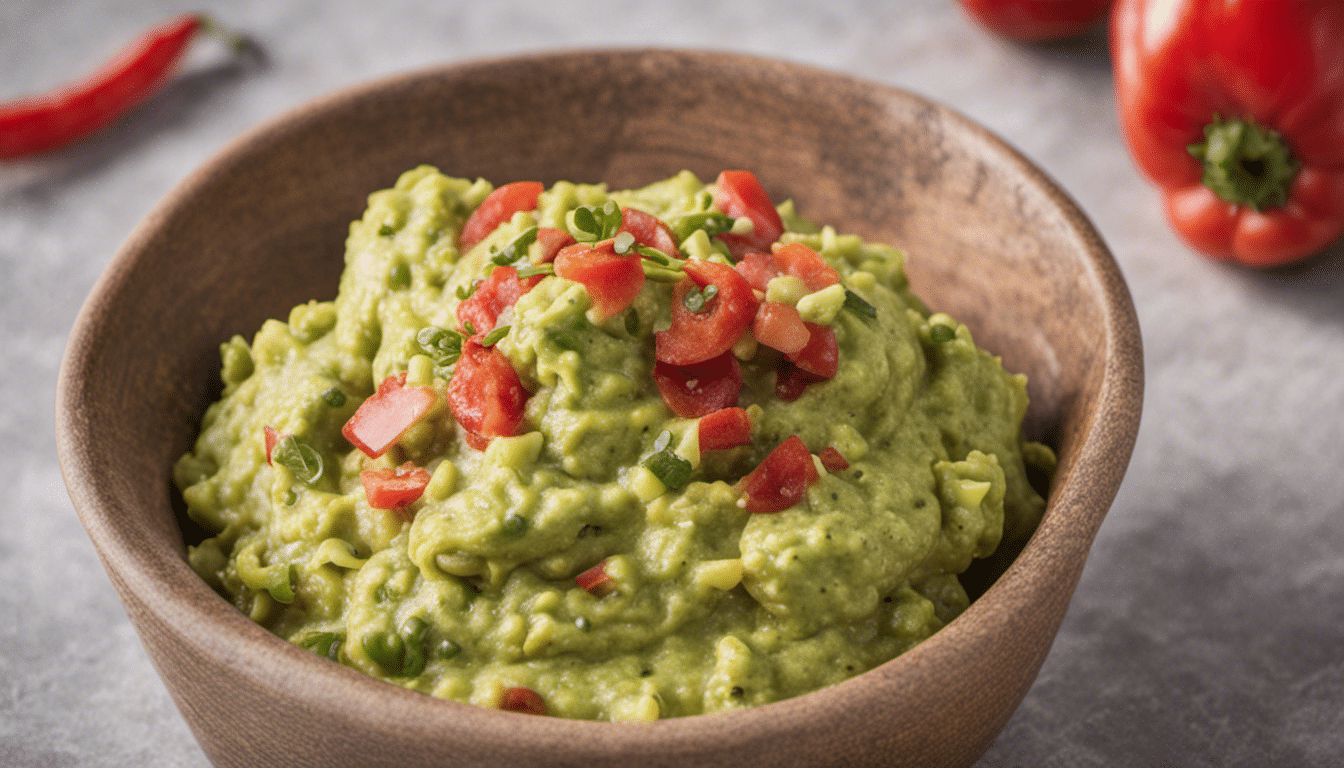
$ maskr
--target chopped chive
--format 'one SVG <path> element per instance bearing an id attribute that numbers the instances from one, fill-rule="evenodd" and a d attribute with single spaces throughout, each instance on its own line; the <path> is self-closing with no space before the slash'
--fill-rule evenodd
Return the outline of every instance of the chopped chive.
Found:
<path id="1" fill-rule="evenodd" d="M 639 333 L 640 323 L 638 312 L 632 308 L 627 314 L 624 322 L 627 333 L 632 337 L 636 337 Z"/>
<path id="2" fill-rule="evenodd" d="M 511 326 L 499 326 L 491 331 L 482 338 L 480 345 L 484 347 L 491 347 L 506 336 L 510 332 Z"/>
<path id="3" fill-rule="evenodd" d="M 322 392 L 320 396 L 324 403 L 333 408 L 339 408 L 345 405 L 347 399 L 345 393 L 338 387 L 334 386 Z"/>
<path id="4" fill-rule="evenodd" d="M 575 626 L 582 632 L 590 632 L 592 628 L 592 623 L 590 619 L 581 616 L 575 619 Z"/>
<path id="5" fill-rule="evenodd" d="M 554 275 L 554 266 L 548 263 L 539 265 L 526 267 L 518 270 L 517 277 L 521 279 L 539 275 Z"/>
<path id="6" fill-rule="evenodd" d="M 850 289 L 846 288 L 843 309 L 846 309 L 863 318 L 870 319 L 875 319 L 877 315 L 876 308 Z"/>
<path id="7" fill-rule="evenodd" d="M 693 469 L 690 462 L 677 455 L 669 447 L 661 450 L 649 456 L 642 464 L 650 471 L 670 490 L 678 490 L 685 486 L 689 479 Z"/>
<path id="8" fill-rule="evenodd" d="M 434 656 L 439 659 L 450 659 L 459 655 L 462 651 L 462 646 L 454 640 L 447 638 L 443 638 L 434 646 Z"/>
<path id="9" fill-rule="evenodd" d="M 647 246 L 641 246 L 636 247 L 637 253 L 644 258 L 654 262 L 661 266 L 667 266 L 671 265 L 672 260 L 668 255 L 657 249 Z"/>
<path id="10" fill-rule="evenodd" d="M 300 646 L 328 659 L 335 661 L 339 661 L 339 651 L 344 641 L 344 635 L 331 632 L 317 632 L 306 636 L 297 642 Z"/>
<path id="11" fill-rule="evenodd" d="M 463 339 L 462 334 L 437 326 L 430 325 L 423 328 L 417 333 L 416 340 L 418 347 L 438 366 L 448 366 L 455 362 L 460 356 Z"/>
<path id="12" fill-rule="evenodd" d="M 365 635 L 362 641 L 362 645 L 366 655 L 376 663 L 388 674 L 395 675 L 400 673 L 405 659 L 405 642 L 400 635 L 388 632 Z"/>
<path id="13" fill-rule="evenodd" d="M 295 506 L 298 500 L 298 493 L 292 488 L 287 490 L 284 500 L 284 504 L 289 507 Z"/>
<path id="14" fill-rule="evenodd" d="M 682 216 L 669 223 L 677 242 L 682 242 L 697 230 L 704 230 L 710 238 L 730 231 L 734 225 L 735 219 L 717 211 L 703 211 Z"/>
<path id="15" fill-rule="evenodd" d="M 387 237 L 394 235 L 396 231 L 391 225 L 383 224 L 378 231 L 378 236 Z"/>
<path id="16" fill-rule="evenodd" d="M 645 275 L 646 279 L 658 282 L 667 282 L 674 283 L 679 281 L 685 277 L 685 272 L 679 269 L 660 266 L 649 260 L 645 259 L 641 259 L 640 264 Z"/>
<path id="17" fill-rule="evenodd" d="M 717 294 L 718 290 L 717 286 L 710 284 L 700 288 L 693 288 L 686 293 L 683 301 L 686 307 L 694 313 L 701 313 L 707 311 L 707 305 Z"/>
<path id="18" fill-rule="evenodd" d="M 468 320 L 469 321 L 464 321 L 463 326 L 467 336 L 475 336 L 477 332 L 472 322 Z"/>
<path id="19" fill-rule="evenodd" d="M 956 331 L 952 328 L 943 324 L 935 324 L 930 327 L 929 334 L 931 341 L 938 343 L 944 343 L 952 341 L 956 338 Z"/>
<path id="20" fill-rule="evenodd" d="M 307 485 L 311 485 L 319 479 L 323 472 L 323 460 L 316 450 L 292 435 L 286 435 L 277 442 L 272 450 L 272 461 L 286 468 L 294 475 L 295 479 Z"/>
<path id="21" fill-rule="evenodd" d="M 473 295 L 482 281 L 477 280 L 472 282 L 469 286 L 459 286 L 456 291 L 456 295 L 459 301 L 465 301 Z"/>
<path id="22" fill-rule="evenodd" d="M 521 258 L 525 257 L 529 246 L 536 241 L 539 229 L 537 226 L 531 226 L 524 230 L 510 242 L 493 253 L 491 259 L 494 264 L 501 266 L 511 265 Z"/>
<path id="23" fill-rule="evenodd" d="M 388 284 L 390 289 L 395 290 L 405 289 L 411 285 L 411 272 L 409 266 L 403 263 L 397 263 L 389 270 Z"/>

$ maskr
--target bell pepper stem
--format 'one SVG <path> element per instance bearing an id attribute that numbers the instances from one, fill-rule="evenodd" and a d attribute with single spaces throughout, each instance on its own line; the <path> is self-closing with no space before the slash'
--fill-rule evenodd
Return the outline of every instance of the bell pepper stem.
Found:
<path id="1" fill-rule="evenodd" d="M 1202 183 L 1225 201 L 1246 206 L 1258 211 L 1286 204 L 1291 186 L 1300 166 L 1281 134 L 1252 120 L 1240 118 L 1223 119 L 1215 115 L 1214 120 L 1204 128 L 1205 141 L 1187 146 L 1189 153 L 1203 164 Z"/>

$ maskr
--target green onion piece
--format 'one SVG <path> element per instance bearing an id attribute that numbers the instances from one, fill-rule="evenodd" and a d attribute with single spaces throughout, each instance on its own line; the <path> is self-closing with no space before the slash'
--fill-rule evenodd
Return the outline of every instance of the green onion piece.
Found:
<path id="1" fill-rule="evenodd" d="M 319 479 L 323 472 L 323 460 L 316 450 L 292 435 L 286 435 L 277 442 L 272 450 L 272 461 L 286 468 L 294 475 L 295 479 L 307 485 L 311 485 Z"/>
<path id="2" fill-rule="evenodd" d="M 718 211 L 703 211 L 678 217 L 669 224 L 678 243 L 682 242 L 696 231 L 703 229 L 710 238 L 730 231 L 736 220 Z"/>
<path id="3" fill-rule="evenodd" d="M 472 282 L 469 286 L 459 286 L 455 292 L 459 301 L 465 301 L 473 295 L 482 281 L 480 279 Z"/>
<path id="4" fill-rule="evenodd" d="M 503 520 L 501 524 L 501 531 L 505 536 L 516 537 L 520 536 L 528 529 L 528 523 L 527 519 L 515 514 L 509 514 Z"/>
<path id="5" fill-rule="evenodd" d="M 613 249 L 615 253 L 623 255 L 629 253 L 635 245 L 635 239 L 633 234 L 627 231 L 618 233 L 614 238 L 613 243 Z"/>
<path id="6" fill-rule="evenodd" d="M 298 493 L 292 488 L 288 489 L 284 500 L 284 504 L 291 507 L 298 502 Z"/>
<path id="7" fill-rule="evenodd" d="M 678 490 L 685 486 L 689 479 L 693 469 L 690 462 L 675 454 L 669 447 L 652 454 L 643 463 L 669 490 Z"/>
<path id="8" fill-rule="evenodd" d="M 339 408 L 345 405 L 347 399 L 345 393 L 338 387 L 334 386 L 321 393 L 320 398 L 330 407 L 335 408 Z"/>
<path id="9" fill-rule="evenodd" d="M 467 336 L 474 336 L 477 332 L 474 325 L 471 321 L 464 321 L 463 326 L 464 330 Z"/>
<path id="10" fill-rule="evenodd" d="M 537 226 L 531 226 L 524 230 L 511 241 L 492 255 L 491 259 L 494 264 L 501 266 L 507 266 L 526 256 L 528 247 L 536 241 L 539 229 Z"/>
<path id="11" fill-rule="evenodd" d="M 877 315 L 876 308 L 850 289 L 846 288 L 844 301 L 842 308 L 848 310 L 862 318 L 869 319 L 875 319 Z"/>
<path id="12" fill-rule="evenodd" d="M 411 282 L 411 272 L 409 266 L 403 263 L 397 263 L 389 271 L 388 285 L 391 290 L 397 290 L 404 289 L 410 286 Z"/>
<path id="13" fill-rule="evenodd" d="M 679 281 L 686 276 L 683 270 L 660 266 L 649 260 L 645 259 L 641 259 L 640 264 L 645 275 L 646 279 L 657 282 L 665 282 L 674 283 Z"/>
<path id="14" fill-rule="evenodd" d="M 425 620 L 419 617 L 413 617 L 406 623 L 405 639 L 404 643 L 405 651 L 401 668 L 401 676 L 406 677 L 417 677 L 423 673 L 427 662 L 426 651 L 426 641 L 430 626 Z"/>
<path id="15" fill-rule="evenodd" d="M 627 333 L 632 337 L 636 337 L 640 329 L 640 320 L 637 310 L 631 309 L 626 315 L 624 323 Z"/>
<path id="16" fill-rule="evenodd" d="M 300 646 L 328 659 L 335 661 L 339 661 L 339 652 L 344 640 L 344 635 L 331 632 L 320 632 L 307 635 L 298 642 Z"/>
<path id="17" fill-rule="evenodd" d="M 554 268 L 552 264 L 548 263 L 539 265 L 526 267 L 518 270 L 517 276 L 521 279 L 539 275 L 554 275 Z"/>
<path id="18" fill-rule="evenodd" d="M 451 365 L 460 357 L 463 340 L 462 334 L 437 326 L 430 325 L 423 328 L 417 333 L 416 340 L 418 347 L 438 366 L 444 366 Z"/>
<path id="19" fill-rule="evenodd" d="M 405 642 L 400 635 L 393 633 L 375 633 L 363 636 L 362 644 L 365 654 L 382 668 L 388 675 L 397 675 L 402 671 L 405 655 Z"/>
<path id="20" fill-rule="evenodd" d="M 453 658 L 459 655 L 462 651 L 462 646 L 454 640 L 448 638 L 444 638 L 435 644 L 433 653 L 436 658 L 445 660 Z"/>
<path id="21" fill-rule="evenodd" d="M 482 347 L 490 347 L 494 345 L 509 333 L 511 326 L 499 326 L 491 331 L 483 337 L 480 343 Z"/>
<path id="22" fill-rule="evenodd" d="M 582 632 L 590 632 L 592 628 L 592 621 L 586 617 L 578 617 L 575 621 L 576 627 Z"/>
<path id="23" fill-rule="evenodd" d="M 686 307 L 694 313 L 701 313 L 706 311 L 708 302 L 714 298 L 718 291 L 717 286 L 710 284 L 700 288 L 693 288 L 686 293 L 683 301 Z"/>
<path id="24" fill-rule="evenodd" d="M 935 324 L 930 327 L 929 334 L 931 340 L 937 343 L 944 343 L 952 341 L 956 338 L 956 330 L 944 324 Z"/>
<path id="25" fill-rule="evenodd" d="M 661 266 L 670 266 L 673 260 L 665 253 L 657 249 L 647 246 L 640 245 L 636 248 L 636 252 L 642 257 L 656 263 Z"/>
<path id="26" fill-rule="evenodd" d="M 295 590 L 294 585 L 298 577 L 298 570 L 296 565 L 291 564 L 286 568 L 279 568 L 272 573 L 271 584 L 267 585 L 266 590 L 276 601 L 285 604 L 292 603 L 295 598 Z"/>
<path id="27" fill-rule="evenodd" d="M 386 237 L 394 235 L 396 231 L 391 225 L 383 224 L 378 231 L 378 236 Z"/>

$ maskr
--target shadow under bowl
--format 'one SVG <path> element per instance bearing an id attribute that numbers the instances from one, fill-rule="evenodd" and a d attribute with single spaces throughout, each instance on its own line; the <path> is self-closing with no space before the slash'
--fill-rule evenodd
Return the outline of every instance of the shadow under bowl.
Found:
<path id="1" fill-rule="evenodd" d="M 1029 689 L 1062 620 L 1093 538 L 1120 484 L 1137 431 L 1142 393 L 1142 358 L 1136 317 L 1121 273 L 1094 229 L 1068 196 L 1018 152 L 959 114 L 905 91 L 791 63 L 732 54 L 660 50 L 613 50 L 560 53 L 461 64 L 375 82 L 311 103 L 239 139 L 174 190 L 131 235 L 93 290 L 75 326 L 62 367 L 57 406 L 60 458 L 71 498 L 151 658 L 208 757 L 219 766 L 295 765 L 362 766 L 965 766 L 982 755 Z M 911 282 L 929 306 L 957 317 L 1011 370 L 1028 373 L 1031 401 L 1025 432 L 1054 446 L 1060 459 L 1041 526 L 1010 567 L 982 578 L 983 593 L 960 618 L 908 653 L 840 685 L 759 708 L 634 725 L 536 718 L 434 699 L 327 662 L 268 633 L 220 598 L 188 566 L 170 467 L 193 442 L 204 409 L 219 393 L 218 345 L 309 299 L 334 296 L 349 222 L 361 216 L 367 195 L 422 162 L 466 178 L 606 181 L 616 188 L 641 185 L 686 169 L 711 179 L 723 168 L 751 168 L 776 200 L 792 197 L 805 217 L 908 250 Z"/>

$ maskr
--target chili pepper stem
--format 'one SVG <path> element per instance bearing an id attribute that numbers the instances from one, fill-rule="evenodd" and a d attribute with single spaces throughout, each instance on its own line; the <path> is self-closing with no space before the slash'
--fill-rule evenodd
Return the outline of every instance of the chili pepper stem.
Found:
<path id="1" fill-rule="evenodd" d="M 1204 142 L 1192 144 L 1187 148 L 1190 154 L 1203 163 L 1202 183 L 1224 200 L 1258 210 L 1285 205 L 1300 165 L 1280 133 L 1249 119 L 1238 118 L 1224 119 L 1215 115 L 1213 122 L 1204 128 Z"/>

